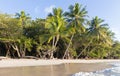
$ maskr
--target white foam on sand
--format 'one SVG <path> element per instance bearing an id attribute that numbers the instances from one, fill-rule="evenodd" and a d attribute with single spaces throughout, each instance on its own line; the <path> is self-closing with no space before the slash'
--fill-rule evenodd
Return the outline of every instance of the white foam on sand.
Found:
<path id="1" fill-rule="evenodd" d="M 100 71 L 90 72 L 80 72 L 73 75 L 71 76 L 120 76 L 120 62 L 113 62 L 115 63 L 110 63 L 114 66 L 111 68 L 105 69 Z"/>

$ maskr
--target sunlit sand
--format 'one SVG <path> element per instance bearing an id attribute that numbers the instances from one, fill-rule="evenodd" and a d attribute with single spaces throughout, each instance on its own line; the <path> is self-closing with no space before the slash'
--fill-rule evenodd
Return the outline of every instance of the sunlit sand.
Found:
<path id="1" fill-rule="evenodd" d="M 111 60 L 113 59 L 101 60 L 80 60 L 82 59 L 76 60 L 59 60 L 55 59 L 49 60 L 44 60 L 38 59 L 40 60 L 30 59 L 4 59 L 0 61 L 0 67 L 14 67 L 27 66 L 37 66 L 50 65 L 56 65 L 66 63 L 66 64 L 75 63 L 103 63 L 116 62 L 120 62 L 120 60 L 113 60 L 115 59 Z"/>

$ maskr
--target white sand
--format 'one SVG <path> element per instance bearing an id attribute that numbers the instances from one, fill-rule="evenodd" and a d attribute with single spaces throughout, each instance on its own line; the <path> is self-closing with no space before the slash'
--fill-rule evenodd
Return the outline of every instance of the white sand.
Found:
<path id="1" fill-rule="evenodd" d="M 50 65 L 56 65 L 64 63 L 103 63 L 116 62 L 120 62 L 120 60 L 113 60 L 109 59 L 103 60 L 80 60 L 82 59 L 76 60 L 58 60 L 54 59 L 50 60 L 44 60 L 38 59 L 40 60 L 30 59 L 4 59 L 0 61 L 0 65 L 1 69 L 3 67 L 15 67 L 28 66 L 37 66 Z"/>

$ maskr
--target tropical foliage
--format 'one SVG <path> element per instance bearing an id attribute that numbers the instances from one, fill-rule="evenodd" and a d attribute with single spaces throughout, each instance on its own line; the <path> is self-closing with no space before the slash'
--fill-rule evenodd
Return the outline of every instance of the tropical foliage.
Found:
<path id="1" fill-rule="evenodd" d="M 114 33 L 109 29 L 109 25 L 104 22 L 104 20 L 98 17 L 97 16 L 90 20 L 87 18 L 89 17 L 86 8 L 81 5 L 77 3 L 74 4 L 76 5 L 70 5 L 69 9 L 68 11 L 64 11 L 60 8 L 54 8 L 52 12 L 48 15 L 46 19 L 38 18 L 34 20 L 32 20 L 30 16 L 23 11 L 19 12 L 21 13 L 16 13 L 15 17 L 8 14 L 0 14 L 0 56 L 6 56 L 12 58 L 22 58 L 26 56 L 34 56 L 43 59 L 48 58 L 46 59 L 51 59 L 55 58 L 64 59 L 84 58 L 92 58 L 94 59 L 99 58 L 103 59 L 104 58 L 120 58 L 120 42 L 115 40 Z"/>

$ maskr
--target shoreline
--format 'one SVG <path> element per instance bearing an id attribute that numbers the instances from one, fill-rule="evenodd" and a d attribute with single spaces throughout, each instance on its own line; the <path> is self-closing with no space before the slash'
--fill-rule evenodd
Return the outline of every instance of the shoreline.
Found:
<path id="1" fill-rule="evenodd" d="M 78 59 L 72 60 L 62 59 L 64 60 L 60 59 L 62 60 L 58 59 L 45 60 L 39 59 L 40 60 L 30 59 L 4 59 L 0 60 L 0 68 L 14 67 L 18 67 L 31 66 L 40 66 L 55 65 L 65 64 L 78 63 L 85 64 L 89 63 L 87 64 L 94 63 L 107 63 L 120 62 L 120 59 L 102 59 L 90 60 Z"/>
<path id="2" fill-rule="evenodd" d="M 104 70 L 104 69 L 114 67 L 109 63 L 116 63 L 120 62 L 120 60 L 114 59 L 105 59 L 99 60 L 101 59 L 93 60 L 85 60 L 81 59 L 71 60 L 65 60 L 67 59 L 62 60 L 58 59 L 46 60 L 38 59 L 40 60 L 30 59 L 3 59 L 1 60 L 0 61 L 0 76 L 34 76 L 32 75 L 39 76 L 71 76 L 76 73 L 83 72 L 94 72 Z"/>
<path id="3" fill-rule="evenodd" d="M 14 67 L 10 68 L 12 67 L 0 68 L 1 73 L 0 71 L 0 76 L 72 76 L 74 74 L 81 72 L 89 72 L 87 73 L 92 72 L 103 70 L 107 68 L 109 68 L 113 67 L 106 63 L 77 63 L 73 64 L 75 63 L 71 63 L 69 64 L 63 64 L 55 65 L 39 66 L 34 66 L 34 67 L 32 66 L 28 67 L 30 66 L 26 67 Z"/>

